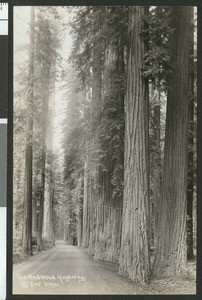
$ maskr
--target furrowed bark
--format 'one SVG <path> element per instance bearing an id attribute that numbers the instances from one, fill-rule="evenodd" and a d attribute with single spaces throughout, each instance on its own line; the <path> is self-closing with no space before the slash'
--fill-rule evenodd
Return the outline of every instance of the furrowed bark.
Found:
<path id="1" fill-rule="evenodd" d="M 34 30 L 35 22 L 35 8 L 31 6 L 30 34 L 29 67 L 29 89 L 28 93 L 27 114 L 27 125 L 26 148 L 25 171 L 25 187 L 24 210 L 24 222 L 23 227 L 22 248 L 22 255 L 32 255 L 32 172 L 33 150 L 33 109 L 34 87 L 34 36 L 35 28 Z"/>
<path id="2" fill-rule="evenodd" d="M 143 17 L 145 13 L 145 7 L 137 6 L 135 7 L 129 7 L 128 55 L 127 85 L 126 104 L 125 143 L 124 172 L 124 186 L 123 209 L 123 219 L 122 234 L 119 273 L 125 275 L 137 282 L 149 282 L 150 278 L 149 236 L 149 214 L 148 157 L 148 89 L 147 82 L 143 76 L 142 71 L 144 64 L 144 60 L 145 46 L 141 31 L 144 29 Z"/>
<path id="3" fill-rule="evenodd" d="M 154 276 L 157 277 L 180 275 L 185 269 L 187 260 L 186 235 L 186 225 L 187 207 L 186 202 L 187 180 L 187 154 L 188 132 L 189 77 L 189 60 L 191 40 L 191 24 L 193 16 L 193 8 L 184 6 L 185 7 L 172 7 L 172 21 L 171 25 L 174 30 L 170 42 L 171 60 L 171 64 L 173 68 L 173 72 L 168 93 L 166 123 L 165 140 L 164 157 L 162 179 L 162 190 L 161 201 L 159 207 L 159 222 L 157 240 L 157 248 L 154 266 Z"/>

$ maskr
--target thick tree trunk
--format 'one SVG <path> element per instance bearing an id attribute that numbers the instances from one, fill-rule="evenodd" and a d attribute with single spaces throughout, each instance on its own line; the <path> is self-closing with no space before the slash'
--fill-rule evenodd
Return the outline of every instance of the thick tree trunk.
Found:
<path id="1" fill-rule="evenodd" d="M 186 245 L 186 219 L 187 211 L 186 202 L 187 180 L 187 156 L 188 128 L 189 78 L 189 63 L 191 32 L 191 26 L 193 11 L 191 7 L 183 7 L 176 7 L 172 8 L 172 28 L 174 28 L 171 39 L 171 64 L 173 67 L 173 72 L 168 93 L 165 137 L 164 158 L 162 178 L 162 191 L 161 202 L 159 206 L 159 223 L 157 239 L 157 248 L 154 266 L 154 277 L 171 276 L 179 274 L 185 269 L 187 260 Z"/>
<path id="2" fill-rule="evenodd" d="M 34 87 L 34 43 L 35 9 L 34 7 L 31 7 L 30 33 L 30 42 L 29 65 L 29 90 L 27 108 L 27 126 L 26 149 L 25 172 L 25 187 L 24 210 L 24 219 L 23 228 L 22 249 L 22 255 L 32 255 L 32 171 L 33 149 L 33 109 Z"/>
<path id="3" fill-rule="evenodd" d="M 17 150 L 16 141 L 18 141 L 19 137 L 18 138 L 15 133 L 14 139 L 14 157 L 13 174 L 14 178 L 13 197 L 13 239 L 22 242 L 23 222 L 23 217 L 24 213 L 23 209 L 23 205 L 25 197 L 25 153 L 24 151 L 20 152 L 15 150 L 16 149 Z M 26 148 L 26 143 L 24 143 L 23 147 Z"/>
<path id="4" fill-rule="evenodd" d="M 119 272 L 124 275 L 137 282 L 148 282 L 150 278 L 149 236 L 149 207 L 148 164 L 148 90 L 147 83 L 144 78 L 142 72 L 144 65 L 144 59 L 145 47 L 141 32 L 144 28 L 143 20 L 145 9 L 144 7 L 137 6 L 135 7 L 129 7 L 129 22 L 128 45 L 128 60 L 127 81 L 125 137 L 124 185 L 123 212 L 122 238 L 121 241 L 120 263 Z"/>
<path id="5" fill-rule="evenodd" d="M 97 214 L 97 203 L 99 195 L 98 182 L 98 170 L 97 161 L 93 160 L 91 162 L 90 177 L 90 189 L 89 208 L 89 224 L 90 228 L 89 243 L 89 253 L 93 255 L 94 255 L 95 251 L 95 244 L 96 230 L 96 226 L 97 218 L 96 220 Z M 97 147 L 97 143 L 94 142 L 98 140 L 97 133 L 95 137 L 96 138 L 92 141 L 91 145 L 93 145 L 93 148 L 96 149 L 95 147 Z M 96 154 L 93 155 L 96 156 Z"/>
<path id="6" fill-rule="evenodd" d="M 50 212 L 50 201 L 52 197 L 52 192 L 53 191 L 49 190 L 49 195 L 48 200 L 49 201 L 45 202 L 45 195 L 47 188 L 47 173 L 46 167 L 47 159 L 49 159 L 48 155 L 48 151 L 53 140 L 48 141 L 48 134 L 50 129 L 48 125 L 50 106 L 52 106 L 51 97 L 51 68 L 54 61 L 49 54 L 46 59 L 44 57 L 39 66 L 40 66 L 39 75 L 40 73 L 42 83 L 40 87 L 41 89 L 41 95 L 43 106 L 42 104 L 41 117 L 42 126 L 41 149 L 42 156 L 41 161 L 41 170 L 40 203 L 39 212 L 38 229 L 38 233 L 37 240 L 38 250 L 42 250 L 42 240 L 44 217 L 44 211 L 47 215 L 48 210 L 48 222 L 49 228 L 52 221 L 52 216 Z M 45 45 L 46 49 L 43 49 L 44 53 L 48 53 L 50 45 L 48 44 L 51 40 L 52 35 L 50 26 L 47 20 L 45 28 L 42 26 L 44 25 L 42 19 L 40 24 L 39 20 L 39 30 L 44 30 L 46 35 L 46 44 L 44 39 L 38 41 L 39 45 L 37 46 Z M 51 181 L 48 190 L 52 183 Z"/>
<path id="7" fill-rule="evenodd" d="M 187 259 L 193 260 L 194 258 L 193 247 L 193 207 L 194 185 L 194 43 L 191 47 L 190 60 L 190 64 L 191 69 L 190 76 L 190 93 L 189 114 L 189 121 L 188 152 L 188 167 L 187 165 L 188 170 L 187 174 L 188 178 L 187 187 Z M 193 40 L 192 38 L 192 42 L 193 44 Z"/>
<path id="8" fill-rule="evenodd" d="M 54 91 L 50 98 L 48 111 L 49 119 L 49 125 L 47 129 L 47 150 L 48 156 L 46 160 L 46 173 L 47 171 L 46 178 L 47 178 L 45 186 L 44 208 L 43 228 L 43 232 L 42 235 L 49 245 L 49 246 L 54 245 L 55 240 L 54 236 L 53 223 L 53 195 L 54 197 L 53 188 L 54 181 L 53 168 L 53 124 L 54 98 Z"/>
<path id="9" fill-rule="evenodd" d="M 101 100 L 102 70 L 101 72 L 102 60 L 101 62 L 102 56 L 102 49 L 100 41 L 97 37 L 94 36 L 93 55 L 93 63 L 92 70 L 93 74 L 92 91 L 92 107 L 93 117 L 94 123 L 92 124 L 94 132 L 94 135 L 90 143 L 94 153 L 90 154 L 90 163 L 91 167 L 89 171 L 90 192 L 89 207 L 90 212 L 89 217 L 90 232 L 89 241 L 89 253 L 94 255 L 95 249 L 96 222 L 97 207 L 97 203 L 99 195 L 99 191 L 98 186 L 99 182 L 98 173 L 98 166 L 99 144 L 99 131 L 98 127 L 100 116 Z M 99 13 L 99 9 L 95 7 L 94 9 L 94 13 L 97 14 L 97 23 L 93 25 L 95 26 L 95 35 L 100 26 Z"/>
<path id="10" fill-rule="evenodd" d="M 189 132 L 188 153 L 188 173 L 187 194 L 187 259 L 191 259 L 190 260 L 194 259 L 193 246 L 193 200 L 194 176 L 194 172 L 193 167 L 194 169 L 193 162 L 193 115 L 194 111 L 193 108 L 194 104 L 194 100 L 192 99 L 190 104 L 189 111 Z"/>
<path id="11" fill-rule="evenodd" d="M 49 246 L 54 245 L 54 241 L 53 222 L 53 178 L 52 180 L 53 175 L 53 173 L 52 175 L 53 170 L 49 170 L 49 177 L 46 181 L 45 187 L 44 204 L 44 211 L 43 226 L 43 230 L 42 234 L 43 238 L 47 242 Z"/>
<path id="12" fill-rule="evenodd" d="M 103 105 L 107 115 L 103 117 L 103 120 L 106 134 L 109 135 L 111 129 L 111 138 L 110 140 L 104 137 L 100 140 L 100 149 L 105 153 L 103 158 L 100 162 L 99 175 L 99 183 L 100 185 L 97 211 L 96 226 L 95 259 L 118 262 L 120 250 L 122 220 L 123 196 L 123 159 L 124 137 L 124 125 L 123 121 L 124 115 L 124 52 L 123 42 L 119 38 L 115 44 L 108 47 L 106 55 L 104 78 L 104 96 Z M 104 124 L 107 122 L 109 123 L 109 128 Z M 116 124 L 120 125 L 119 129 L 117 130 Z M 117 111 L 112 114 L 111 111 Z M 113 131 L 112 126 L 114 126 Z"/>
<path id="13" fill-rule="evenodd" d="M 90 233 L 90 221 L 91 213 L 90 206 L 91 200 L 90 202 L 91 192 L 91 188 L 90 175 L 92 172 L 91 165 L 92 149 L 91 140 L 89 137 L 89 139 L 86 143 L 86 153 L 87 151 L 86 157 L 84 161 L 84 184 L 83 205 L 83 218 L 82 225 L 83 229 L 82 240 L 82 247 L 87 248 L 89 247 Z M 86 102 L 90 102 L 92 101 L 90 93 L 90 89 L 86 86 L 85 87 Z M 90 118 L 89 111 L 87 111 L 85 116 L 87 120 L 88 119 Z"/>
<path id="14" fill-rule="evenodd" d="M 155 161 L 153 173 L 153 189 L 154 209 L 154 249 L 156 249 L 157 239 L 156 241 L 158 227 L 159 211 L 160 196 L 161 188 L 161 172 L 162 170 L 160 146 L 160 122 L 161 102 L 160 82 L 158 82 L 157 87 L 157 96 L 155 100 L 154 111 L 154 137 L 155 157 Z"/>
<path id="15" fill-rule="evenodd" d="M 40 197 L 39 215 L 38 224 L 38 229 L 37 242 L 38 250 L 41 251 L 42 249 L 42 234 L 43 230 L 44 212 L 45 187 L 46 177 L 46 167 L 47 149 L 46 145 L 47 131 L 47 126 L 48 110 L 50 94 L 50 70 L 51 66 L 44 61 L 44 65 L 42 67 L 42 74 L 46 72 L 47 80 L 46 84 L 44 87 L 43 101 L 42 114 L 43 119 L 42 126 L 42 155 L 41 162 L 42 160 L 41 167 L 41 183 L 40 190 L 41 188 Z"/>

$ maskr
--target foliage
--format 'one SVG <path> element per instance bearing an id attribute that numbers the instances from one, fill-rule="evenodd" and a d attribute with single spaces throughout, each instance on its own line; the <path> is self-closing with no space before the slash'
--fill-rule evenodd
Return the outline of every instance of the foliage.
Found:
<path id="1" fill-rule="evenodd" d="M 170 34 L 171 34 L 173 29 L 170 26 L 170 7 L 159 6 L 157 7 L 151 7 L 149 13 L 145 17 L 145 21 L 147 24 L 147 29 L 143 33 L 145 36 L 147 47 L 147 51 L 145 55 L 145 66 L 144 75 L 149 78 L 152 82 L 160 82 L 160 88 L 165 91 L 167 89 L 168 79 L 172 72 L 172 66 L 170 65 L 169 58 L 170 58 L 169 45 Z"/>

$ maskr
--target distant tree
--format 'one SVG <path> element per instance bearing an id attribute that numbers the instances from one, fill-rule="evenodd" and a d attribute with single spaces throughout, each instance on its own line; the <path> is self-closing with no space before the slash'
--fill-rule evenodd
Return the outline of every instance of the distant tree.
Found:
<path id="1" fill-rule="evenodd" d="M 86 129 L 84 121 L 84 108 L 83 103 L 85 96 L 81 88 L 81 83 L 80 79 L 76 77 L 77 72 L 71 64 L 66 73 L 66 80 L 64 97 L 67 99 L 66 112 L 63 129 L 63 133 L 64 137 L 63 144 L 65 157 L 64 162 L 64 180 L 65 200 L 64 204 L 66 213 L 65 222 L 65 236 L 68 240 L 68 243 L 73 244 L 73 236 L 76 243 L 78 240 L 78 246 L 82 246 L 82 239 L 83 231 L 82 227 L 83 201 L 83 178 L 84 160 L 85 148 L 84 141 L 86 136 L 85 129 Z"/>
<path id="2" fill-rule="evenodd" d="M 84 173 L 83 218 L 83 247 L 89 247 L 90 252 L 95 254 L 95 258 L 117 261 L 120 249 L 120 245 L 123 183 L 123 157 L 124 113 L 125 75 L 124 71 L 125 57 L 124 46 L 126 42 L 125 35 L 126 28 L 127 8 L 123 7 L 118 8 L 104 7 L 86 7 L 77 9 L 72 27 L 74 38 L 73 49 L 71 59 L 77 71 L 77 75 L 83 83 L 82 87 L 85 91 L 85 104 L 89 109 L 85 111 L 84 116 L 87 120 L 86 132 Z"/>

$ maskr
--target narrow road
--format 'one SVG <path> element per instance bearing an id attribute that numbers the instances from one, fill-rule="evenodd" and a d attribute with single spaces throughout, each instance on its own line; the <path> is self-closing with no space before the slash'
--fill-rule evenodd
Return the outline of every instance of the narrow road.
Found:
<path id="1" fill-rule="evenodd" d="M 141 294 L 141 290 L 136 289 L 134 283 L 118 274 L 118 265 L 107 262 L 94 261 L 89 255 L 86 248 L 84 249 L 68 245 L 62 241 L 57 241 L 56 246 L 51 249 L 31 258 L 24 262 L 13 266 L 13 293 L 18 294 L 97 294 Z"/>

